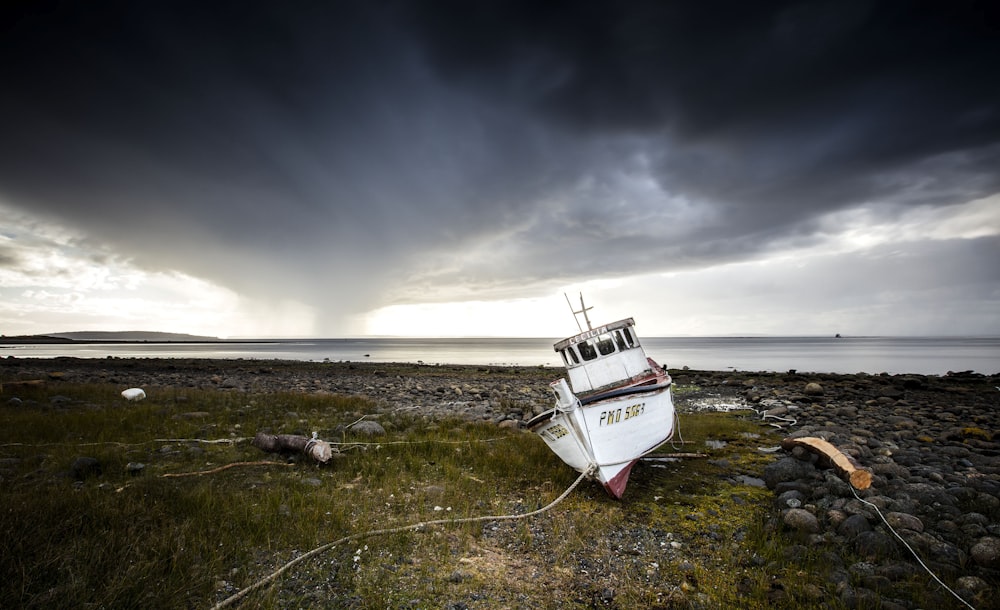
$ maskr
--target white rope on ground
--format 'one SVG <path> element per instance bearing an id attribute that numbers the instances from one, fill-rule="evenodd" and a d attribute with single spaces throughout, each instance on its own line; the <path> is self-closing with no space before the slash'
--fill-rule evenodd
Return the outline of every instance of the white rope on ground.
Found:
<path id="1" fill-rule="evenodd" d="M 761 418 L 763 422 L 769 419 L 775 419 L 785 423 L 788 426 L 793 426 L 797 424 L 797 419 L 788 417 L 783 417 L 775 415 L 768 415 L 765 413 Z M 771 426 L 782 430 L 785 426 L 781 424 L 770 423 Z"/>
<path id="2" fill-rule="evenodd" d="M 227 464 L 210 470 L 179 473 L 167 473 L 159 475 L 162 478 L 175 478 L 213 474 L 236 467 L 243 466 L 281 466 L 290 467 L 295 465 L 291 463 L 267 461 L 254 461 L 252 462 L 239 462 Z"/>
<path id="3" fill-rule="evenodd" d="M 923 561 L 916 552 L 888 522 L 878 507 L 873 503 L 859 497 L 852 484 L 850 487 L 855 498 L 861 502 L 873 508 L 886 526 L 892 533 L 910 552 L 921 566 L 931 577 L 954 597 L 968 608 L 975 610 L 974 606 L 966 601 L 940 579 Z"/>
<path id="4" fill-rule="evenodd" d="M 458 440 L 434 440 L 402 441 L 366 442 L 341 442 L 329 441 L 329 445 L 346 446 L 350 447 L 359 446 L 363 447 L 370 446 L 405 445 L 434 443 L 439 444 L 458 444 L 494 442 L 502 440 L 508 440 L 513 437 L 508 436 L 506 437 L 496 437 L 484 439 Z"/>
<path id="5" fill-rule="evenodd" d="M 206 444 L 234 444 L 251 441 L 250 437 L 237 437 L 239 438 L 219 439 L 214 440 L 200 439 L 155 439 L 147 442 L 196 442 Z"/>
<path id="6" fill-rule="evenodd" d="M 154 443 L 186 443 L 217 444 L 236 444 L 248 442 L 253 439 L 247 437 L 219 439 L 214 440 L 191 438 L 165 438 L 134 442 L 106 441 L 88 442 L 14 443 L 0 444 L 0 448 L 9 447 L 75 446 L 80 447 L 90 446 L 113 445 L 126 447 L 144 445 Z M 495 437 L 486 439 L 458 440 L 453 441 L 444 440 L 398 441 L 376 442 L 328 442 L 332 446 L 348 446 L 346 448 L 374 446 L 420 444 L 434 443 L 443 444 L 457 444 L 494 442 L 502 440 L 508 440 L 512 437 Z"/>
<path id="7" fill-rule="evenodd" d="M 221 439 L 214 440 L 198 439 L 153 439 L 145 441 L 130 442 L 110 441 L 88 442 L 62 442 L 40 443 L 14 443 L 0 444 L 0 447 L 34 447 L 57 446 L 74 446 L 81 447 L 90 446 L 113 445 L 126 447 L 144 445 L 153 443 L 170 442 L 196 442 L 206 444 L 235 444 L 249 441 L 251 439 L 242 437 L 241 438 Z"/>
<path id="8" fill-rule="evenodd" d="M 400 527 L 372 530 L 365 532 L 350 535 L 320 546 L 288 562 L 274 572 L 224 600 L 212 606 L 210 610 L 220 610 L 238 601 L 251 592 L 273 581 L 296 564 L 320 554 L 340 544 L 373 536 L 398 533 L 434 525 L 452 525 L 488 521 L 518 520 L 532 517 L 550 510 L 560 503 L 586 478 L 595 472 L 593 467 L 583 473 L 556 499 L 544 507 L 528 513 L 513 515 L 480 516 L 455 519 L 443 519 L 427 521 Z"/>

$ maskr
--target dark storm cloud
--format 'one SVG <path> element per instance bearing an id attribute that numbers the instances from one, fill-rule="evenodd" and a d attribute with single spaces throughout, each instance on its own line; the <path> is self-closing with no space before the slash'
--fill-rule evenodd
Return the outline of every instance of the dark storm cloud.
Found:
<path id="1" fill-rule="evenodd" d="M 790 224 L 821 212 L 870 200 L 947 204 L 995 192 L 1000 184 L 1000 79 L 995 78 L 993 59 L 1000 56 L 1000 13 L 988 3 L 916 4 L 907 2 L 703 3 L 639 2 L 544 5 L 496 2 L 488 14 L 477 4 L 455 2 L 447 9 L 421 14 L 432 59 L 445 76 L 494 96 L 510 95 L 526 107 L 573 132 L 599 135 L 624 132 L 644 137 L 663 189 L 726 205 L 743 231 Z"/>
<path id="2" fill-rule="evenodd" d="M 994 76 L 1000 38 L 996 10 L 986 3 L 800 2 L 744 3 L 455 2 L 197 3 L 162 2 L 30 3 L 4 9 L 0 37 L 0 198 L 57 222 L 67 222 L 151 268 L 176 268 L 253 294 L 292 295 L 332 313 L 366 307 L 393 282 L 463 285 L 470 295 L 618 273 L 690 267 L 752 256 L 793 240 L 808 242 L 822 214 L 868 203 L 891 215 L 910 205 L 959 203 L 1000 191 L 1000 80 Z M 484 244 L 496 246 L 472 257 L 469 253 Z M 654 184 L 635 191 L 645 177 Z"/>

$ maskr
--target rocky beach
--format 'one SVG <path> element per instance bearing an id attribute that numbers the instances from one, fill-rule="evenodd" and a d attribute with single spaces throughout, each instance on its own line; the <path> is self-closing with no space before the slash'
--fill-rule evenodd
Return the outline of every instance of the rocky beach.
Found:
<path id="1" fill-rule="evenodd" d="M 716 408 L 738 411 L 738 416 L 757 420 L 773 439 L 815 437 L 827 440 L 873 475 L 870 489 L 856 491 L 814 453 L 800 449 L 775 451 L 758 477 L 773 493 L 772 532 L 787 537 L 786 560 L 817 553 L 823 557 L 825 585 L 813 592 L 816 607 L 877 608 L 1000 608 L 1000 437 L 1000 376 L 957 372 L 942 376 L 727 372 L 672 370 L 682 429 L 685 411 Z M 429 418 L 461 417 L 515 429 L 550 405 L 548 382 L 562 375 L 556 368 L 190 359 L 4 359 L 0 360 L 0 377 L 9 389 L 23 382 L 105 384 L 126 388 L 196 388 L 262 394 L 273 392 L 322 393 L 365 396 L 374 404 L 372 419 L 400 412 L 418 413 Z M 782 582 L 774 582 L 773 594 L 778 602 L 783 594 Z M 912 591 L 914 581 L 923 583 L 924 591 Z M 751 568 L 768 571 L 768 564 Z"/>

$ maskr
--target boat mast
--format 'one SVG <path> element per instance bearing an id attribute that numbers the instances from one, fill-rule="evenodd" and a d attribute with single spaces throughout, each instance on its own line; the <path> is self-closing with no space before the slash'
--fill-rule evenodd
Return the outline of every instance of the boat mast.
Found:
<path id="1" fill-rule="evenodd" d="M 582 292 L 579 294 L 581 310 L 574 310 L 566 293 L 564 293 L 564 297 L 565 297 L 580 331 L 583 332 L 582 328 L 577 317 L 578 315 L 582 313 L 587 324 L 588 330 L 592 330 L 592 325 L 586 312 L 593 308 L 585 306 Z"/>

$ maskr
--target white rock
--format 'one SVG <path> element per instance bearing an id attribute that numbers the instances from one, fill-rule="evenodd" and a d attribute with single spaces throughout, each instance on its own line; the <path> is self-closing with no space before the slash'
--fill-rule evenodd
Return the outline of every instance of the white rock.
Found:
<path id="1" fill-rule="evenodd" d="M 143 389 L 137 388 L 132 388 L 125 390 L 121 393 L 123 397 L 127 400 L 132 401 L 139 401 L 145 399 L 146 395 Z"/>

